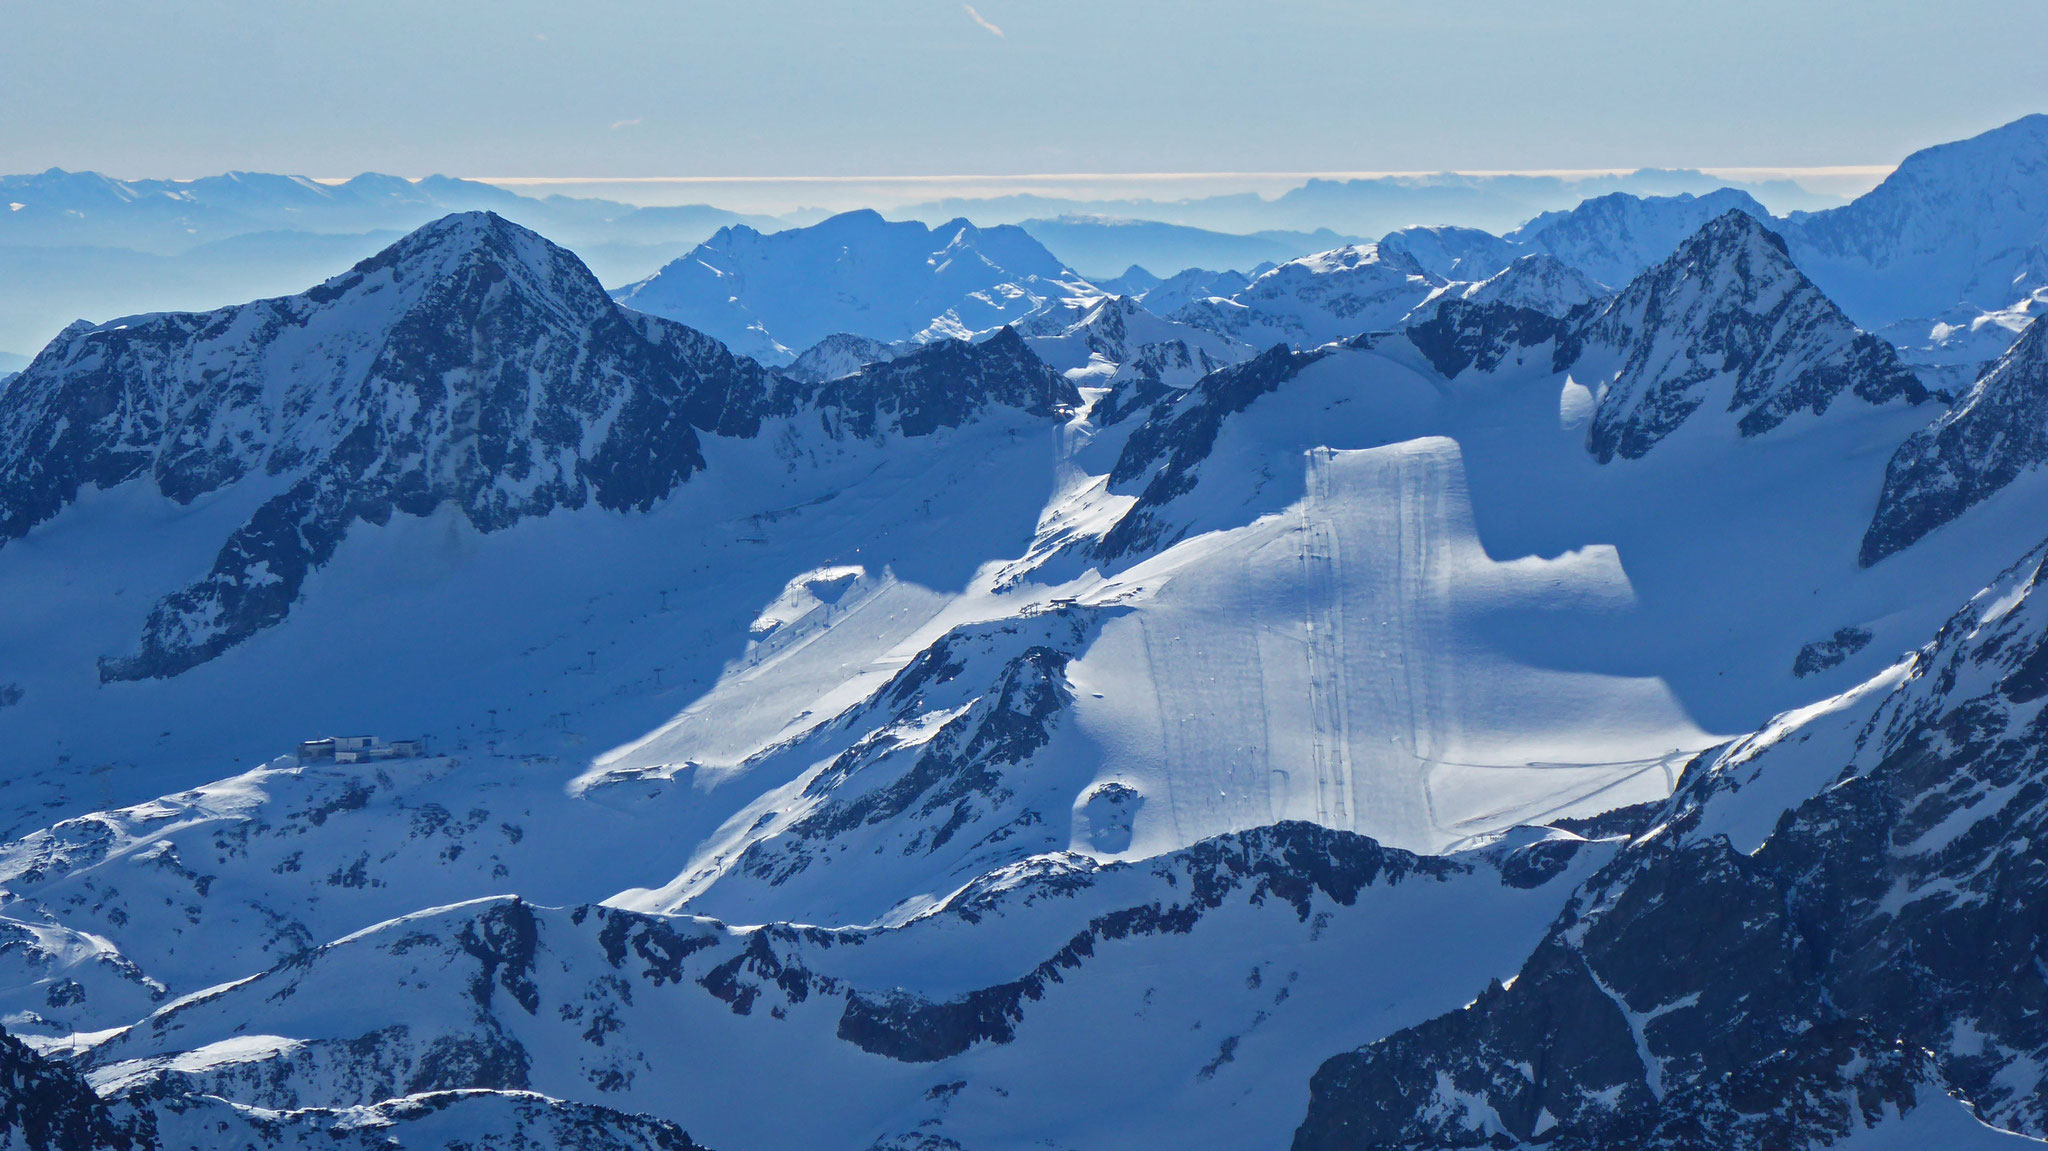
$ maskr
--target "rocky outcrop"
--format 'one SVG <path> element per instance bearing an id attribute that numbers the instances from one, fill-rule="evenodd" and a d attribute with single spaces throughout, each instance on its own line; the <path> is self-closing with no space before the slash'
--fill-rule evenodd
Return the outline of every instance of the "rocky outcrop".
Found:
<path id="1" fill-rule="evenodd" d="M 1799 412 L 1821 415 L 1846 392 L 1870 404 L 1923 402 L 1929 394 L 1888 343 L 1861 331 L 1794 267 L 1783 240 L 1744 211 L 1731 211 L 1708 224 L 1669 258 L 1646 272 L 1598 310 L 1578 321 L 1557 356 L 1557 370 L 1570 369 L 1599 396 L 1589 435 L 1589 447 L 1600 461 L 1640 458 L 1712 400 L 1731 414 L 1742 437 L 1765 433 Z"/>
<path id="2" fill-rule="evenodd" d="M 1055 418 L 1079 405 L 1081 397 L 1073 385 L 1035 356 L 1015 330 L 1007 327 L 985 341 L 940 340 L 894 360 L 873 364 L 820 385 L 814 401 L 833 431 L 871 439 L 890 431 L 909 437 L 928 436 L 939 429 L 959 427 L 992 407 L 1006 407 L 1044 418 Z"/>
<path id="3" fill-rule="evenodd" d="M 2041 592 L 2046 551 L 2036 552 L 1954 617 L 1931 646 L 1853 694 L 1800 713 L 1691 766 L 1665 814 L 1580 891 L 1515 978 L 1487 989 L 1470 1006 L 1330 1061 L 1317 1073 L 1297 1149 L 1358 1148 L 1784 1148 L 1820 1146 L 1951 1093 L 1993 1125 L 2038 1136 L 2048 1133 L 2047 977 L 2038 958 L 2048 947 L 2048 716 L 2048 605 Z"/>
<path id="4" fill-rule="evenodd" d="M 1110 474 L 1111 488 L 1136 487 L 1142 482 L 1137 501 L 1104 536 L 1095 550 L 1106 561 L 1148 552 L 1178 539 L 1176 529 L 1159 515 L 1166 504 L 1194 489 L 1200 464 L 1209 456 L 1225 420 L 1286 383 L 1326 354 L 1322 351 L 1296 352 L 1278 344 L 1256 358 L 1210 374 L 1194 387 L 1161 399 L 1129 437 Z"/>
<path id="5" fill-rule="evenodd" d="M 96 1094 L 86 1079 L 69 1066 L 41 1056 L 13 1036 L 0 1031 L 0 1144 L 29 1151 L 153 1151 L 160 1146 L 154 1124 L 147 1117 L 117 1113 Z"/>
<path id="6" fill-rule="evenodd" d="M 1859 559 L 1867 567 L 1913 544 L 2048 461 L 2048 326 L 2036 321 L 1955 407 L 1901 445 L 1890 460 L 1876 510 L 1862 542 Z"/>

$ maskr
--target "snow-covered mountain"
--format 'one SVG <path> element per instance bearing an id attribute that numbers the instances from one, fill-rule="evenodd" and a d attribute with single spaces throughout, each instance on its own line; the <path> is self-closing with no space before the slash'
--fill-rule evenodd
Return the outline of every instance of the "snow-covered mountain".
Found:
<path id="1" fill-rule="evenodd" d="M 561 507 L 646 508 L 704 465 L 697 432 L 751 434 L 770 407 L 791 402 L 761 369 L 694 332 L 620 311 L 574 256 L 490 214 L 449 216 L 308 293 L 200 315 L 160 315 L 68 330 L 10 385 L 5 395 L 0 536 L 17 541 L 92 490 L 142 482 L 179 505 L 234 492 L 248 504 L 247 519 L 225 539 L 210 571 L 160 602 L 145 625 L 138 654 L 108 660 L 101 674 L 113 680 L 177 674 L 282 619 L 311 571 L 329 560 L 353 524 L 426 513 L 452 502 L 482 531 Z"/>
<path id="2" fill-rule="evenodd" d="M 1194 300 L 1171 313 L 1171 319 L 1222 334 L 1242 343 L 1262 347 L 1284 342 L 1296 347 L 1312 347 L 1367 331 L 1392 327 L 1443 282 L 1401 251 L 1364 243 L 1289 261 L 1260 275 L 1227 299 L 1215 296 Z"/>
<path id="3" fill-rule="evenodd" d="M 1402 253 L 1434 276 L 1446 281 L 1478 282 L 1490 278 L 1527 253 L 1527 249 L 1513 241 L 1470 227 L 1437 226 L 1408 228 L 1389 233 L 1378 242 L 1383 251 Z"/>
<path id="4" fill-rule="evenodd" d="M 888 375 L 892 387 L 837 385 L 815 393 L 773 376 L 693 329 L 619 308 L 573 255 L 487 212 L 447 217 L 307 293 L 206 314 L 149 316 L 68 330 L 9 385 L 1 411 L 0 538 L 17 541 L 92 490 L 142 482 L 178 505 L 213 496 L 248 505 L 247 518 L 225 538 L 209 572 L 159 601 L 141 632 L 139 652 L 102 661 L 107 681 L 176 675 L 283 620 L 311 571 L 327 563 L 355 524 L 456 507 L 476 530 L 490 532 L 562 507 L 647 511 L 705 465 L 700 433 L 744 439 L 761 435 L 764 421 L 816 406 L 832 427 L 871 437 L 887 427 L 915 437 L 971 417 L 983 403 L 1017 403 L 1050 414 L 1052 384 L 1017 343 L 949 354 L 938 373 L 919 375 L 915 356 Z"/>
<path id="5" fill-rule="evenodd" d="M 1012 301 L 1022 319 L 901 346 L 827 316 L 800 373 L 767 370 L 700 331 L 618 305 L 570 254 L 488 214 L 445 219 L 308 293 L 198 316 L 156 315 L 70 331 L 0 392 L 0 732 L 0 1098 L 0 1127 L 57 1115 L 77 1145 L 691 1148 L 950 1149 L 1325 1146 L 1814 1147 L 1843 1136 L 1964 1147 L 2043 1127 L 2029 904 L 2039 623 L 2029 601 L 2048 494 L 2023 481 L 1865 565 L 1858 552 L 1896 490 L 1902 459 L 1962 460 L 1992 476 L 2024 445 L 2033 334 L 1948 418 L 1887 344 L 1855 328 L 1773 230 L 1739 208 L 1709 219 L 1609 295 L 1548 251 L 1454 283 L 1391 244 L 1290 263 L 1165 319 L 1128 299 Z M 357 732 L 428 737 L 425 752 L 353 763 L 317 757 L 301 739 Z M 1267 350 L 1186 320 L 1233 315 Z M 157 664 L 130 664 L 178 611 Z"/>
<path id="6" fill-rule="evenodd" d="M 1261 266 L 1248 273 L 1226 270 L 1221 271 L 1198 268 L 1185 269 L 1132 295 L 1149 311 L 1163 317 L 1173 315 L 1188 304 L 1213 297 L 1226 298 L 1233 296 L 1251 283 L 1253 277 L 1271 270 L 1271 266 Z"/>
<path id="7" fill-rule="evenodd" d="M 979 229 L 962 218 L 933 228 L 914 221 L 889 222 L 873 211 L 855 211 L 806 227 L 765 234 L 743 226 L 728 227 L 652 276 L 618 291 L 617 298 L 629 308 L 681 321 L 766 364 L 788 364 L 801 351 L 834 333 L 850 333 L 885 342 L 965 337 L 1023 319 L 1072 298 L 1088 298 L 1099 294 L 1022 229 L 1010 225 Z"/>
<path id="8" fill-rule="evenodd" d="M 1887 323 L 1911 317 L 1936 317 L 1963 303 L 1988 312 L 2004 308 L 2048 283 L 2048 114 L 2035 114 L 1963 141 L 1934 146 L 1910 155 L 1878 187 L 1845 207 L 1792 216 L 1786 232 L 1804 269 L 1851 313 L 1869 324 Z"/>
<path id="9" fill-rule="evenodd" d="M 1735 209 L 1709 223 L 1675 252 L 1576 324 L 1559 361 L 1571 363 L 1580 386 L 1591 389 L 1594 408 L 1588 437 L 1592 450 L 1603 462 L 1615 457 L 1638 458 L 1709 405 L 1726 412 L 1744 437 L 1767 432 L 1802 411 L 1821 417 L 1845 391 L 1868 404 L 1922 403 L 1929 393 L 1887 343 L 1856 328 L 1793 264 L 1784 240 L 1744 210 Z"/>
<path id="10" fill-rule="evenodd" d="M 1022 326 L 1034 353 L 1078 382 L 1111 385 L 1131 380 L 1182 388 L 1217 369 L 1250 358 L 1252 347 L 1200 327 L 1161 318 L 1128 297 L 1106 296 L 1074 309 L 1043 313 Z"/>
<path id="11" fill-rule="evenodd" d="M 1539 252 L 1521 256 L 1499 271 L 1478 282 L 1452 281 L 1418 306 L 1417 313 L 1427 313 L 1431 305 L 1441 299 L 1454 297 L 1475 305 L 1498 305 L 1529 310 L 1560 318 L 1581 306 L 1608 295 L 1603 288 L 1583 273 L 1551 255 Z"/>
<path id="12" fill-rule="evenodd" d="M 1603 284 L 1617 289 L 1664 259 L 1705 224 L 1732 211 L 1740 211 L 1760 221 L 1771 222 L 1771 214 L 1749 194 L 1732 189 L 1723 189 L 1705 194 L 1646 197 L 1617 193 L 1588 200 L 1571 209 L 1544 213 L 1504 237 L 1520 248 L 1544 251 Z"/>
<path id="13" fill-rule="evenodd" d="M 893 344 L 851 333 L 836 333 L 825 337 L 798 355 L 785 371 L 790 377 L 812 383 L 818 383 L 852 373 L 867 365 L 894 359 L 900 352 L 911 349 L 905 345 Z"/>

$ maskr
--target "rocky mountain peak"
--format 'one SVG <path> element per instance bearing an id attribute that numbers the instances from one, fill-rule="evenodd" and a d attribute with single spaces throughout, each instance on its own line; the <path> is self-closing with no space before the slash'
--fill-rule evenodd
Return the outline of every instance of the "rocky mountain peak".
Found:
<path id="1" fill-rule="evenodd" d="M 1528 309 L 1559 317 L 1606 294 L 1599 285 L 1589 277 L 1550 254 L 1539 252 L 1522 256 L 1499 272 L 1480 282 L 1464 288 L 1460 297 L 1474 304 L 1499 304 Z"/>
<path id="2" fill-rule="evenodd" d="M 1557 355 L 1560 367 L 1575 366 L 1579 381 L 1599 395 L 1588 446 L 1601 461 L 1642 456 L 1711 400 L 1732 415 L 1741 436 L 1761 434 L 1801 411 L 1822 415 L 1845 389 L 1869 403 L 1925 400 L 1927 392 L 1888 343 L 1861 331 L 1794 265 L 1784 239 L 1745 210 L 1733 209 L 1709 222 L 1665 260 L 1642 274 L 1581 324 Z"/>
<path id="3" fill-rule="evenodd" d="M 304 293 L 197 314 L 160 314 L 68 331 L 0 395 L 0 541 L 20 536 L 68 506 L 87 485 L 102 490 L 141 480 L 180 504 L 260 475 L 283 489 L 227 541 L 210 575 L 158 605 L 138 654 L 102 665 L 109 679 L 177 674 L 283 618 L 308 570 L 326 562 L 356 519 L 383 523 L 394 511 L 420 516 L 449 501 L 486 532 L 559 507 L 647 508 L 703 465 L 697 433 L 753 434 L 779 383 L 696 331 L 620 310 L 573 254 L 491 213 L 463 213 L 428 225 L 345 273 Z"/>
<path id="4" fill-rule="evenodd" d="M 1867 567 L 1907 547 L 2009 485 L 2022 474 L 2037 470 L 2048 461 L 2048 326 L 2036 319 L 1955 407 L 1899 447 L 1888 464 L 1883 490 L 1860 551 L 1861 562 Z"/>
<path id="5" fill-rule="evenodd" d="M 1844 206 L 1792 217 L 1787 231 L 1803 267 L 1866 326 L 1940 316 L 1960 305 L 1995 312 L 2048 284 L 2048 115 L 2033 114 L 1978 136 L 1916 151 L 1872 191 Z"/>
<path id="6" fill-rule="evenodd" d="M 1572 209 L 1545 213 L 1505 237 L 1521 248 L 1547 251 L 1611 288 L 1625 285 L 1698 232 L 1705 225 L 1730 212 L 1740 212 L 1758 220 L 1770 220 L 1769 211 L 1747 193 L 1734 189 L 1722 189 L 1706 194 L 1644 197 L 1618 192 L 1588 200 Z"/>
<path id="7" fill-rule="evenodd" d="M 493 211 L 468 211 L 448 214 L 407 234 L 374 256 L 358 264 L 352 271 L 367 272 L 389 267 L 405 275 L 446 274 L 449 269 L 470 262 L 494 264 L 507 270 L 521 266 L 541 270 L 568 263 L 580 269 L 582 264 L 572 254 L 526 228 L 513 223 Z"/>
<path id="8" fill-rule="evenodd" d="M 801 354 L 786 370 L 786 374 L 795 379 L 810 383 L 818 383 L 854 372 L 867 365 L 895 358 L 897 351 L 892 345 L 867 337 L 851 333 L 835 333 L 822 339 Z"/>

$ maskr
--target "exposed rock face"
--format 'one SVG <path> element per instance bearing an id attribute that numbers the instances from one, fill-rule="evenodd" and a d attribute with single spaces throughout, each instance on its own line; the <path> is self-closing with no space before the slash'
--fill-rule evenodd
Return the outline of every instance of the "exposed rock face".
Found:
<path id="1" fill-rule="evenodd" d="M 856 436 L 872 438 L 888 430 L 910 437 L 929 435 L 941 427 L 959 427 L 992 406 L 1005 406 L 1050 419 L 1079 404 L 1081 397 L 1073 385 L 1035 356 L 1015 330 L 1007 327 L 985 341 L 941 340 L 895 360 L 873 364 L 819 386 L 815 403 L 828 417 L 828 422 Z"/>
<path id="2" fill-rule="evenodd" d="M 1883 490 L 1859 556 L 1865 567 L 1909 546 L 2048 461 L 2048 326 L 2036 320 L 1954 408 L 1900 446 L 1888 465 Z"/>
<path id="3" fill-rule="evenodd" d="M 155 606 L 135 653 L 102 661 L 103 681 L 178 675 L 285 618 L 308 573 L 329 561 L 355 521 L 377 524 L 453 504 L 482 532 L 561 509 L 649 510 L 705 466 L 699 436 L 756 437 L 764 420 L 818 406 L 831 424 L 870 438 L 887 430 L 913 436 L 971 419 L 993 404 L 1049 416 L 1079 397 L 1010 333 L 973 347 L 949 339 L 900 364 L 875 366 L 823 390 L 772 374 L 698 331 L 618 307 L 574 255 L 489 213 L 448 216 L 310 292 L 196 315 L 164 314 L 67 331 L 0 395 L 0 544 L 55 516 L 84 491 L 142 482 L 179 504 L 244 483 L 275 490 L 224 543 L 209 573 Z"/>
<path id="4" fill-rule="evenodd" d="M 1441 299 L 1427 317 L 1406 326 L 1405 334 L 1436 370 L 1447 379 L 1454 379 L 1469 368 L 1485 373 L 1495 370 L 1517 350 L 1538 348 L 1547 342 L 1566 340 L 1571 329 L 1567 320 L 1543 311 L 1503 302 L 1483 303 L 1460 297 Z"/>
<path id="5" fill-rule="evenodd" d="M 1589 434 L 1589 447 L 1602 462 L 1639 458 L 1711 400 L 1736 417 L 1738 433 L 1748 436 L 1768 431 L 1799 411 L 1821 415 L 1845 390 L 1871 404 L 1923 401 L 1928 393 L 1888 343 L 1861 331 L 1794 267 L 1783 240 L 1743 211 L 1731 211 L 1706 226 L 1667 260 L 1646 272 L 1597 311 L 1579 321 L 1558 355 L 1559 370 L 1576 365 L 1600 397 Z"/>
<path id="6" fill-rule="evenodd" d="M 2048 980 L 2038 958 L 2047 945 L 2048 719 L 2048 604 L 2041 595 L 2044 551 L 2037 551 L 1956 615 L 1931 646 L 1853 694 L 1802 712 L 1693 765 L 1660 822 L 1587 883 L 1513 981 L 1487 989 L 1471 1006 L 1327 1063 L 1317 1075 L 1296 1148 L 1507 1148 L 1533 1142 L 1556 1148 L 1787 1148 L 1825 1145 L 1881 1118 L 1953 1093 L 1989 1123 L 2039 1137 L 2048 1130 L 2047 1023 Z"/>
<path id="7" fill-rule="evenodd" d="M 493 215 L 477 213 L 446 217 L 308 293 L 195 315 L 161 315 L 70 331 L 40 355 L 0 404 L 0 539 L 17 538 L 76 499 L 81 489 L 144 481 L 180 504 L 258 476 L 280 490 L 225 542 L 210 574 L 157 605 L 136 654 L 103 663 L 106 680 L 176 675 L 283 619 L 309 570 L 328 561 L 354 521 L 386 522 L 395 512 L 420 516 L 449 501 L 487 532 L 560 507 L 648 508 L 703 466 L 698 432 L 750 436 L 770 406 L 795 402 L 770 375 L 697 332 L 619 310 L 573 255 Z"/>
<path id="8" fill-rule="evenodd" d="M 1194 488 L 1200 463 L 1207 458 L 1226 419 L 1280 386 L 1323 357 L 1321 352 L 1294 352 L 1277 345 L 1255 359 L 1208 375 L 1192 389 L 1158 401 L 1144 423 L 1132 432 L 1108 479 L 1112 486 L 1144 484 L 1137 503 L 1106 533 L 1096 551 L 1105 560 L 1144 553 L 1171 543 L 1174 529 L 1157 514 L 1164 505 Z"/>
<path id="9" fill-rule="evenodd" d="M 1107 296 L 1083 307 L 1041 314 L 1019 329 L 1040 356 L 1080 382 L 1111 383 L 1122 389 L 1148 386 L 1187 387 L 1213 370 L 1248 359 L 1253 349 L 1216 333 L 1158 317 L 1128 297 Z"/>
<path id="10" fill-rule="evenodd" d="M 1403 327 L 1403 331 L 1443 377 L 1453 379 L 1470 367 L 1482 372 L 1494 372 L 1513 354 L 1554 341 L 1565 341 L 1574 324 L 1592 313 L 1589 306 L 1603 294 L 1598 285 L 1550 255 L 1539 253 L 1520 257 L 1503 270 L 1478 283 L 1449 285 L 1415 310 Z"/>
<path id="11" fill-rule="evenodd" d="M 152 1151 L 159 1146 L 153 1122 L 131 1115 L 117 1115 L 93 1090 L 90 1084 L 72 1068 L 41 1056 L 10 1035 L 0 1031 L 0 1140 L 6 1147 L 41 1151 Z"/>
<path id="12" fill-rule="evenodd" d="M 1868 645 L 1874 637 L 1870 632 L 1853 626 L 1839 629 L 1828 639 L 1814 641 L 1803 645 L 1794 661 L 1793 670 L 1794 676 L 1803 678 L 1836 667 Z"/>

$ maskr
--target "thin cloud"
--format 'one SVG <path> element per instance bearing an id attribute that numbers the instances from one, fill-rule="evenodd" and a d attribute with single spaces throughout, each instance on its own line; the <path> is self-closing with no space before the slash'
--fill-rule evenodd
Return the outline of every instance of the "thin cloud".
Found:
<path id="1" fill-rule="evenodd" d="M 637 126 L 643 123 L 643 118 L 633 118 L 617 121 L 611 124 L 609 130 L 613 132 L 619 131 L 625 128 Z"/>
<path id="2" fill-rule="evenodd" d="M 1004 31 L 998 26 L 986 18 L 970 3 L 963 3 L 963 8 L 974 22 L 999 38 L 1006 38 Z"/>

